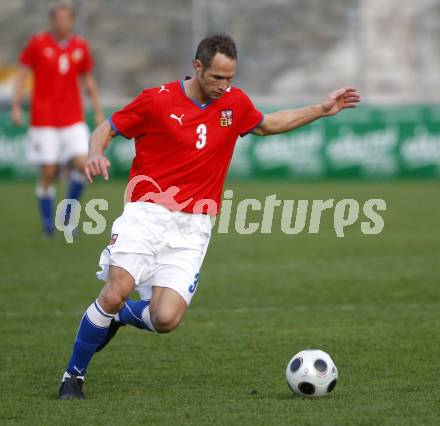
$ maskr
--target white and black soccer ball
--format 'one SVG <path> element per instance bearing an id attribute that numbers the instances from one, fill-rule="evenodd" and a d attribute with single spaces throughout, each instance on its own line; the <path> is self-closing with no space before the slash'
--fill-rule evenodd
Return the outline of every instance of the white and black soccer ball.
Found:
<path id="1" fill-rule="evenodd" d="M 313 349 L 307 349 L 296 354 L 288 363 L 286 371 L 286 378 L 289 388 L 296 394 L 309 397 L 323 396 L 332 392 L 336 385 L 338 380 L 338 371 L 336 366 L 329 354 L 321 350 Z"/>

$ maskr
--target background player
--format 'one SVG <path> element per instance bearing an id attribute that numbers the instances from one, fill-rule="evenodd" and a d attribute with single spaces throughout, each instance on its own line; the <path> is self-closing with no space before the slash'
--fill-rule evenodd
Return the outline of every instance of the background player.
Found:
<path id="1" fill-rule="evenodd" d="M 40 175 L 36 190 L 45 234 L 52 237 L 54 230 L 54 204 L 55 190 L 53 185 L 58 172 L 58 164 L 69 164 L 71 169 L 69 186 L 66 198 L 79 200 L 85 184 L 83 174 L 88 148 L 89 131 L 85 123 L 78 79 L 81 78 L 89 95 L 94 112 L 96 125 L 102 122 L 104 118 L 98 99 L 96 82 L 92 74 L 93 63 L 87 42 L 83 37 L 73 34 L 74 12 L 72 7 L 63 3 L 57 3 L 50 10 L 49 16 L 51 31 L 37 33 L 31 37 L 19 58 L 20 66 L 17 77 L 13 96 L 11 116 L 13 122 L 18 125 L 24 124 L 21 103 L 25 81 L 29 73 L 33 73 L 34 83 L 31 105 L 31 115 L 29 135 L 28 158 L 30 162 L 40 166 Z M 67 209 L 65 220 L 67 226 L 71 212 Z"/>
<path id="2" fill-rule="evenodd" d="M 107 180 L 110 163 L 103 153 L 112 137 L 119 134 L 136 140 L 136 156 L 131 167 L 128 200 L 123 213 L 113 224 L 111 242 L 101 255 L 100 264 L 103 269 L 101 277 L 107 280 L 97 300 L 91 304 L 82 318 L 73 349 L 59 392 L 59 399 L 83 398 L 82 385 L 87 367 L 94 353 L 105 346 L 121 325 L 127 324 L 152 332 L 166 333 L 175 329 L 181 321 L 198 285 L 199 272 L 210 238 L 211 223 L 204 207 L 212 214 L 217 213 L 225 177 L 237 138 L 251 132 L 261 135 L 268 135 L 290 131 L 322 117 L 333 115 L 346 108 L 355 107 L 360 98 L 355 88 L 343 88 L 331 93 L 321 104 L 297 109 L 274 112 L 265 116 L 256 109 L 246 94 L 230 84 L 236 72 L 237 56 L 235 44 L 228 35 L 216 35 L 202 40 L 196 51 L 193 77 L 144 90 L 135 100 L 98 127 L 92 134 L 89 155 L 85 171 L 90 182 L 97 175 L 103 175 Z M 136 301 L 127 298 L 136 287 L 142 300 Z M 163 189 L 157 197 L 158 188 Z"/>

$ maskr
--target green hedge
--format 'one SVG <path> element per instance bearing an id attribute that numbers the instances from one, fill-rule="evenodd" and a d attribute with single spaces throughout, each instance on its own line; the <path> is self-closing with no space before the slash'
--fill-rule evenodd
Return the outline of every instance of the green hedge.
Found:
<path id="1" fill-rule="evenodd" d="M 440 177 L 440 106 L 414 106 L 412 107 L 386 108 L 364 107 L 342 113 L 335 117 L 319 120 L 311 125 L 290 133 L 263 138 L 253 135 L 238 140 L 230 172 L 230 177 L 256 178 L 281 177 L 291 179 L 319 179 L 329 177 L 346 177 L 363 179 L 394 178 L 410 176 Z M 29 177 L 35 175 L 35 170 L 26 164 L 25 149 L 27 129 L 15 126 L 10 122 L 8 113 L 1 113 L 0 118 L 0 178 L 12 178 Z M 133 142 L 119 138 L 111 144 L 108 152 L 112 165 L 112 176 L 126 176 L 134 153 Z M 89 123 L 92 117 L 88 112 Z"/>

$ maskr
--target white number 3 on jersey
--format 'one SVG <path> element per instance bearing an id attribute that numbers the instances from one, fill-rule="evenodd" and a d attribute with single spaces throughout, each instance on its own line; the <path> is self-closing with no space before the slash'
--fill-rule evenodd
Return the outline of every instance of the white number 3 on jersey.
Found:
<path id="1" fill-rule="evenodd" d="M 198 136 L 198 138 L 196 144 L 196 148 L 199 149 L 203 149 L 205 146 L 207 142 L 207 128 L 205 124 L 202 123 L 197 126 L 196 132 Z"/>

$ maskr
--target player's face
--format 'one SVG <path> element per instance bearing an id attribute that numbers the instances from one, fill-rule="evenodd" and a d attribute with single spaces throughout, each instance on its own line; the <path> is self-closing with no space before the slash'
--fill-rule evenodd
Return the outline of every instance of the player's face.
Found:
<path id="1" fill-rule="evenodd" d="M 60 9 L 55 11 L 51 17 L 51 21 L 52 29 L 58 36 L 63 37 L 68 36 L 72 29 L 74 23 L 74 19 L 71 12 L 66 9 Z"/>
<path id="2" fill-rule="evenodd" d="M 195 67 L 197 79 L 202 92 L 205 97 L 209 99 L 217 99 L 223 96 L 223 95 L 230 85 L 232 80 L 236 73 L 236 68 L 237 62 L 218 52 L 213 58 L 210 68 L 204 69 L 200 61 L 195 61 Z"/>

